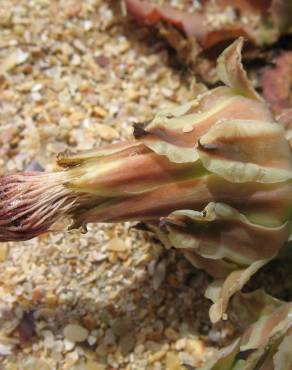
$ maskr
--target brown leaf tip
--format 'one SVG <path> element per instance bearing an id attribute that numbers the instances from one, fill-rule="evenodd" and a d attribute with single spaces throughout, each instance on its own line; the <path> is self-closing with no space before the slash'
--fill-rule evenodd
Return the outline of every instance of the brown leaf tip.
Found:
<path id="1" fill-rule="evenodd" d="M 134 123 L 133 126 L 133 130 L 134 128 L 133 134 L 136 140 L 148 134 L 146 130 L 145 132 L 145 128 L 151 121 L 151 120 L 144 123 Z"/>

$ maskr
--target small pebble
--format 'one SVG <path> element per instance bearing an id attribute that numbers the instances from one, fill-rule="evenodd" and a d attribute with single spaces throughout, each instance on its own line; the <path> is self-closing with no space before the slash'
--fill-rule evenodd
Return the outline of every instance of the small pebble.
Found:
<path id="1" fill-rule="evenodd" d="M 70 351 L 75 347 L 75 343 L 67 339 L 64 340 L 64 345 L 65 351 Z"/>
<path id="2" fill-rule="evenodd" d="M 109 241 L 106 246 L 109 251 L 118 252 L 123 252 L 127 250 L 127 247 L 125 243 L 122 239 L 118 238 L 114 238 Z"/>
<path id="3" fill-rule="evenodd" d="M 88 360 L 85 365 L 85 370 L 106 370 L 106 365 L 102 364 L 92 360 Z"/>
<path id="4" fill-rule="evenodd" d="M 182 369 L 181 362 L 178 356 L 175 352 L 168 352 L 166 355 L 165 366 L 167 370 L 180 370 Z"/>
<path id="5" fill-rule="evenodd" d="M 158 290 L 165 278 L 166 272 L 166 262 L 165 260 L 161 260 L 157 265 L 154 272 L 153 281 L 153 286 L 154 290 Z"/>
<path id="6" fill-rule="evenodd" d="M 194 127 L 190 124 L 188 124 L 183 127 L 183 132 L 186 133 L 192 132 L 194 129 Z"/>
<path id="7" fill-rule="evenodd" d="M 120 343 L 121 351 L 123 355 L 127 355 L 128 353 L 132 351 L 135 345 L 136 341 L 135 337 L 133 333 L 128 333 L 120 339 Z"/>
<path id="8" fill-rule="evenodd" d="M 75 324 L 68 324 L 64 329 L 64 334 L 65 338 L 72 342 L 82 342 L 86 340 L 88 336 L 88 330 L 85 328 L 79 325 Z"/>
<path id="9" fill-rule="evenodd" d="M 9 250 L 8 245 L 7 243 L 0 243 L 0 261 L 5 261 L 8 255 Z"/>

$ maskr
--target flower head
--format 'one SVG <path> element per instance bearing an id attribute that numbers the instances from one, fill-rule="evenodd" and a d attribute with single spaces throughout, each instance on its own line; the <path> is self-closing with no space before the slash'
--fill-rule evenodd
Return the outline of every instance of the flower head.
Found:
<path id="1" fill-rule="evenodd" d="M 73 220 L 73 227 L 83 226 L 90 222 L 142 221 L 161 238 L 166 247 L 172 246 L 178 249 L 197 267 L 205 270 L 216 279 L 208 288 L 206 294 L 214 303 L 210 311 L 211 321 L 218 322 L 226 310 L 229 299 L 242 287 L 255 272 L 274 257 L 289 237 L 292 200 L 292 154 L 283 127 L 275 121 L 266 104 L 254 89 L 241 64 L 242 39 L 238 39 L 219 56 L 217 71 L 220 78 L 225 85 L 209 91 L 184 105 L 159 112 L 150 123 L 135 126 L 135 140 L 121 143 L 77 154 L 64 153 L 59 156 L 58 163 L 64 170 L 50 174 L 29 173 L 5 176 L 0 181 L 0 240 L 22 240 L 31 238 L 50 229 L 54 222 L 61 217 L 70 216 Z"/>

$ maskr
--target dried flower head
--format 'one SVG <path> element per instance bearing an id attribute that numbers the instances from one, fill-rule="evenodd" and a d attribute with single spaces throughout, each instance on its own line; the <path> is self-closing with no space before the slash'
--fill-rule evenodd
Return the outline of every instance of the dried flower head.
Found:
<path id="1" fill-rule="evenodd" d="M 57 219 L 69 215 L 73 220 L 73 227 L 85 226 L 89 222 L 143 221 L 151 231 L 155 232 L 167 248 L 172 247 L 179 249 L 196 267 L 206 270 L 215 279 L 205 293 L 214 303 L 210 311 L 211 321 L 216 322 L 221 319 L 233 294 L 240 290 L 253 274 L 276 255 L 289 237 L 291 228 L 290 221 L 292 201 L 292 154 L 283 127 L 275 121 L 267 105 L 254 89 L 241 64 L 242 39 L 238 39 L 219 56 L 217 71 L 219 77 L 225 85 L 209 91 L 184 105 L 160 111 L 150 123 L 135 126 L 135 140 L 108 146 L 104 148 L 76 154 L 65 153 L 59 156 L 58 163 L 64 169 L 52 174 L 30 173 L 6 176 L 0 180 L 0 240 L 14 240 L 29 239 L 49 229 Z"/>

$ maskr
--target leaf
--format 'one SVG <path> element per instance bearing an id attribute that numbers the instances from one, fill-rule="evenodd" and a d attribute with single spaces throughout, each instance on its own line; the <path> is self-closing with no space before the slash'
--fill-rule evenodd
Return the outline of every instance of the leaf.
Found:
<path id="1" fill-rule="evenodd" d="M 291 369 L 292 363 L 292 350 L 291 352 L 292 344 L 292 330 L 290 330 L 291 333 L 285 337 L 278 348 L 278 352 L 275 354 L 274 358 L 275 370 L 287 370 Z"/>
<path id="2" fill-rule="evenodd" d="M 170 108 L 159 112 L 156 116 L 144 129 L 144 135 L 139 139 L 147 146 L 158 154 L 167 156 L 172 161 L 178 163 L 189 162 L 193 162 L 197 160 L 198 156 L 195 145 L 200 135 L 208 130 L 208 129 L 220 115 L 224 109 L 227 111 L 227 106 L 235 102 L 234 96 L 225 88 L 219 88 L 199 96 L 194 100 L 185 104 L 178 108 Z"/>
<path id="3" fill-rule="evenodd" d="M 196 253 L 203 257 L 215 260 L 225 260 L 233 263 L 235 268 L 241 265 L 247 265 L 258 260 L 269 258 L 276 254 L 280 248 L 288 238 L 290 230 L 290 226 L 286 224 L 275 227 L 269 227 L 256 224 L 249 221 L 247 217 L 228 205 L 221 203 L 215 203 L 211 202 L 206 206 L 202 212 L 187 210 L 180 210 L 172 212 L 167 218 L 162 219 L 161 223 L 168 233 L 169 239 L 176 248 L 190 249 L 194 249 Z"/>
<path id="4" fill-rule="evenodd" d="M 208 133 L 216 123 L 225 120 L 255 120 L 272 122 L 273 118 L 270 111 L 256 92 L 247 78 L 242 66 L 240 56 L 243 40 L 239 39 L 230 46 L 218 59 L 218 74 L 222 81 L 230 87 L 221 87 L 205 92 L 192 101 L 184 104 L 179 107 L 165 109 L 157 113 L 153 120 L 142 126 L 136 126 L 134 132 L 134 136 L 157 154 L 167 156 L 170 161 L 177 163 L 194 162 L 199 159 L 198 148 L 198 143 L 202 136 Z"/>
<path id="5" fill-rule="evenodd" d="M 124 0 L 128 11 L 139 21 L 149 25 L 157 24 L 159 21 L 163 20 L 167 21 L 171 24 L 176 26 L 184 31 L 186 35 L 191 36 L 195 36 L 198 40 L 202 40 L 205 36 L 206 28 L 204 24 L 205 20 L 203 14 L 196 12 L 190 13 L 176 9 L 170 6 L 166 5 L 156 5 L 152 3 L 147 1 L 135 0 Z"/>
<path id="6" fill-rule="evenodd" d="M 196 64 L 198 57 L 202 50 L 202 48 L 194 37 L 186 37 L 175 27 L 173 25 L 166 22 L 164 22 L 159 25 L 159 31 L 160 35 L 166 39 L 169 44 L 176 52 L 180 61 L 185 64 L 191 68 L 196 69 Z"/>
<path id="7" fill-rule="evenodd" d="M 119 158 L 126 157 L 131 154 L 145 151 L 144 147 L 141 143 L 133 141 L 128 141 L 115 144 L 108 145 L 102 148 L 98 148 L 80 152 L 72 153 L 67 151 L 58 154 L 57 161 L 58 165 L 65 168 L 69 167 L 73 167 L 81 164 L 87 161 L 100 159 L 111 156 L 110 158 L 113 158 L 113 155 L 118 155 Z"/>
<path id="8" fill-rule="evenodd" d="M 142 128 L 144 133 L 137 135 L 134 130 L 134 135 L 149 148 L 158 154 L 167 156 L 172 161 L 176 163 L 193 162 L 199 159 L 197 148 L 199 139 L 215 124 L 223 119 L 249 119 L 260 120 L 265 119 L 269 120 L 272 119 L 271 114 L 264 105 L 257 101 L 251 100 L 239 95 L 234 95 L 230 88 L 220 87 L 196 97 L 197 99 L 183 105 L 179 110 L 171 108 L 158 113 L 152 121 Z"/>
<path id="9" fill-rule="evenodd" d="M 203 49 L 207 49 L 219 44 L 224 41 L 233 40 L 241 36 L 246 38 L 255 45 L 261 44 L 262 40 L 259 36 L 256 28 L 249 25 L 241 19 L 236 18 L 233 22 L 228 21 L 222 23 L 219 29 L 213 27 L 212 22 L 208 22 L 209 17 L 213 17 L 225 10 L 227 7 L 238 10 L 244 15 L 261 15 L 266 12 L 267 7 L 261 2 L 269 2 L 265 0 L 255 2 L 244 0 L 235 3 L 231 1 L 220 1 L 217 3 L 214 12 L 214 3 L 209 8 L 206 1 L 207 6 L 203 6 L 202 11 L 190 12 L 180 10 L 168 5 L 157 5 L 149 1 L 133 0 L 125 0 L 126 7 L 128 11 L 135 19 L 144 24 L 152 26 L 157 25 L 160 30 L 160 22 L 162 21 L 176 27 L 184 33 L 187 42 L 191 39 L 195 39 Z M 172 43 L 171 46 L 177 49 Z"/>
<path id="10" fill-rule="evenodd" d="M 251 99 L 255 99 L 262 102 L 263 101 L 259 94 L 255 90 L 250 82 L 244 69 L 241 62 L 241 54 L 244 40 L 241 36 L 227 48 L 223 52 L 219 57 L 217 61 L 217 73 L 219 78 L 223 83 L 232 88 L 235 93 L 245 96 Z"/>
<path id="11" fill-rule="evenodd" d="M 291 225 L 287 223 L 278 227 L 266 227 L 251 223 L 245 216 L 226 204 L 216 203 L 211 203 L 201 212 L 186 210 L 177 210 L 161 221 L 170 242 L 176 248 L 181 249 L 188 259 L 198 268 L 202 268 L 217 280 L 207 288 L 206 294 L 214 303 L 210 310 L 210 317 L 212 322 L 218 322 L 226 311 L 229 300 L 233 294 L 240 290 L 255 272 L 276 255 L 289 236 Z"/>
<path id="12" fill-rule="evenodd" d="M 229 43 L 241 37 L 247 40 L 254 45 L 260 45 L 262 42 L 258 34 L 252 27 L 247 24 L 242 23 L 238 22 L 238 23 L 230 25 L 230 24 L 223 26 L 218 30 L 211 30 L 207 33 L 203 43 L 202 44 L 203 49 L 209 49 L 214 47 L 223 43 Z"/>
<path id="13" fill-rule="evenodd" d="M 103 197 L 123 197 L 148 192 L 169 183 L 176 182 L 198 177 L 207 171 L 198 163 L 184 163 L 179 166 L 163 156 L 158 156 L 142 144 L 139 146 L 131 146 L 123 151 L 103 156 L 98 156 L 98 152 L 94 153 L 97 159 L 90 159 L 80 158 L 82 166 L 77 166 L 71 169 L 70 175 L 66 183 L 66 187 L 79 192 L 85 192 L 93 194 Z"/>
<path id="14" fill-rule="evenodd" d="M 219 351 L 213 358 L 200 368 L 200 370 L 253 370 L 257 369 L 286 370 L 290 369 L 292 364 L 291 351 L 292 327 L 292 304 L 279 301 L 274 302 L 273 298 L 267 295 L 264 299 L 262 291 L 257 291 L 250 294 L 245 294 L 242 298 L 243 307 L 246 298 L 252 311 L 252 302 L 255 301 L 255 309 L 257 309 L 259 300 L 263 298 L 268 307 L 262 309 L 262 313 L 257 321 L 248 327 L 243 334 L 227 347 Z"/>
<path id="15" fill-rule="evenodd" d="M 199 157 L 206 169 L 223 177 L 227 180 L 233 182 L 253 182 L 274 183 L 287 180 L 292 178 L 292 157 L 289 145 L 285 137 L 282 127 L 276 123 L 248 120 L 227 120 L 219 122 L 209 129 L 207 133 L 201 137 L 198 149 Z"/>
<path id="16" fill-rule="evenodd" d="M 244 333 L 241 340 L 241 344 L 240 349 L 243 351 L 253 349 L 257 349 L 262 346 L 265 346 L 273 336 L 282 335 L 288 331 L 292 324 L 292 303 L 283 303 L 281 306 L 277 308 L 269 315 L 264 315 L 255 323 L 250 326 Z"/>
<path id="17" fill-rule="evenodd" d="M 209 311 L 210 320 L 215 323 L 222 319 L 224 313 L 226 312 L 230 298 L 237 292 L 241 290 L 251 277 L 262 267 L 269 262 L 269 259 L 256 261 L 246 268 L 241 270 L 236 270 L 230 273 L 225 280 L 216 280 L 206 289 L 205 296 L 210 299 L 214 302 Z M 216 295 L 214 295 L 213 290 L 215 286 L 216 291 Z"/>

